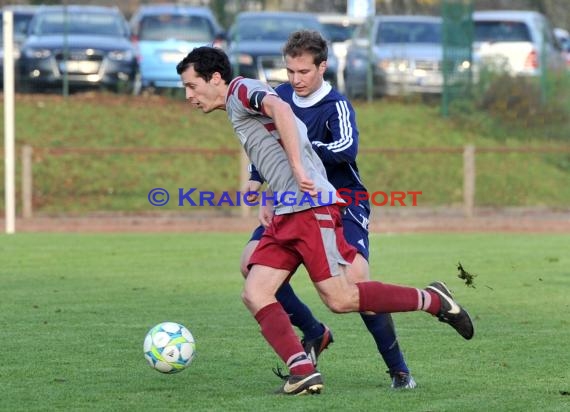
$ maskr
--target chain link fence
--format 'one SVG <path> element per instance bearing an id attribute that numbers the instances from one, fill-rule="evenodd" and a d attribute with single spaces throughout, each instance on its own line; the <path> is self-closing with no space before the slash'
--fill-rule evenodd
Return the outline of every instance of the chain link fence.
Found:
<path id="1" fill-rule="evenodd" d="M 473 0 L 444 0 L 442 4 L 443 32 L 443 52 L 442 69 L 444 82 L 441 102 L 443 115 L 448 117 L 451 103 L 459 99 L 471 99 L 471 86 L 473 82 L 473 63 L 472 48 L 474 33 L 472 14 L 474 6 Z"/>

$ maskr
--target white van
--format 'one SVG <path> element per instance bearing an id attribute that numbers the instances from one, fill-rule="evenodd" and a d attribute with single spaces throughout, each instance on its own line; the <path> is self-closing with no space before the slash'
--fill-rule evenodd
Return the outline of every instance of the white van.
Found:
<path id="1" fill-rule="evenodd" d="M 505 71 L 513 75 L 523 75 L 536 76 L 542 73 L 542 63 L 544 62 L 548 70 L 557 71 L 565 70 L 565 62 L 559 42 L 555 38 L 553 29 L 545 16 L 535 11 L 519 11 L 495 10 L 491 11 L 477 11 L 473 13 L 474 31 L 474 51 L 473 56 L 476 66 Z"/>

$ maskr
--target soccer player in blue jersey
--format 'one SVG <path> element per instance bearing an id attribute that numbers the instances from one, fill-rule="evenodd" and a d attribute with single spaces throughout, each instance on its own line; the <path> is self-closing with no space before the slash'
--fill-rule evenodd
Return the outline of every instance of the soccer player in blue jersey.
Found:
<path id="1" fill-rule="evenodd" d="M 434 282 L 423 289 L 371 281 L 353 282 L 345 273 L 357 254 L 357 250 L 346 242 L 343 233 L 341 212 L 346 203 L 327 179 L 325 168 L 307 136 L 307 128 L 294 114 L 290 106 L 280 98 L 272 88 L 258 80 L 237 77 L 232 80 L 230 63 L 226 54 L 220 49 L 205 46 L 193 49 L 176 67 L 185 89 L 186 99 L 193 108 L 208 113 L 218 110 L 225 110 L 242 147 L 252 163 L 256 165 L 273 193 L 292 194 L 293 201 L 274 203 L 274 214 L 249 262 L 249 271 L 242 294 L 244 304 L 260 326 L 261 333 L 273 350 L 287 366 L 289 374 L 277 393 L 288 395 L 320 393 L 324 385 L 322 377 L 307 355 L 283 307 L 275 298 L 278 289 L 301 265 L 305 267 L 321 299 L 330 310 L 336 313 L 361 312 L 385 313 L 423 311 L 448 324 L 467 341 L 474 337 L 474 326 L 469 314 L 455 301 L 444 282 Z"/>
<path id="2" fill-rule="evenodd" d="M 281 99 L 289 103 L 294 113 L 306 126 L 312 146 L 323 162 L 329 180 L 336 189 L 343 189 L 343 194 L 351 198 L 351 204 L 345 208 L 342 216 L 344 236 L 349 243 L 357 249 L 358 253 L 348 270 L 348 276 L 355 282 L 369 280 L 369 236 L 368 228 L 370 205 L 368 201 L 356 200 L 356 193 L 364 193 L 366 189 L 361 180 L 356 162 L 359 135 L 354 109 L 348 100 L 323 79 L 328 56 L 327 43 L 317 31 L 301 30 L 291 34 L 283 49 L 289 81 L 275 89 Z M 399 346 L 391 314 L 361 314 L 361 318 L 374 339 L 380 354 L 388 368 L 391 379 L 391 387 L 397 389 L 411 389 L 417 387 Z M 277 298 L 290 316 L 292 323 L 302 331 L 304 347 L 316 366 L 316 358 L 332 341 L 332 334 L 328 328 L 315 318 L 309 308 L 297 297 L 289 283 L 285 283 L 278 291 Z M 255 230 L 242 255 L 241 268 L 243 274 L 247 276 L 247 263 L 273 213 L 272 209 L 261 207 L 260 219 L 263 224 Z M 246 191 L 258 191 L 263 180 L 253 166 L 252 173 Z"/>

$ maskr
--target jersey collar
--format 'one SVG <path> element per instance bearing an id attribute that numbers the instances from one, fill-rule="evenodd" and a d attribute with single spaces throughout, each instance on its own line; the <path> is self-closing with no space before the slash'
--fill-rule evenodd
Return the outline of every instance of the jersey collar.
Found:
<path id="1" fill-rule="evenodd" d="M 234 91 L 235 87 L 236 87 L 238 82 L 244 78 L 241 76 L 237 76 L 237 77 L 230 81 L 230 83 L 228 86 L 225 98 L 226 103 Z"/>
<path id="2" fill-rule="evenodd" d="M 292 99 L 295 104 L 299 107 L 303 108 L 310 107 L 314 105 L 325 97 L 332 89 L 332 87 L 329 82 L 323 81 L 321 87 L 307 97 L 301 97 L 297 95 L 293 91 Z"/>

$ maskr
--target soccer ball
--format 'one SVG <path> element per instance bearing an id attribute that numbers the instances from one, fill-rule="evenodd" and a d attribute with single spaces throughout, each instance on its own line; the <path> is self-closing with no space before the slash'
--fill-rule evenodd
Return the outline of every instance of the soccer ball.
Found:
<path id="1" fill-rule="evenodd" d="M 187 328 L 180 324 L 173 322 L 163 322 L 150 329 L 145 338 L 143 346 L 144 355 L 150 366 L 159 372 L 172 374 L 180 372 L 190 365 L 195 353 L 195 344 L 193 336 Z"/>

